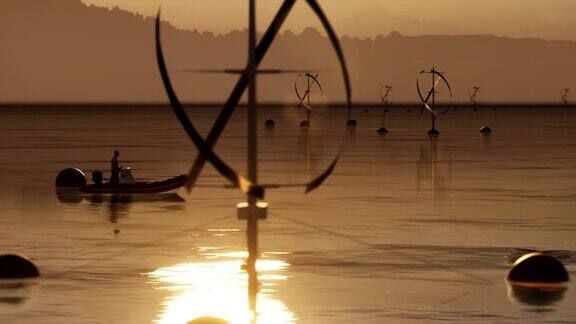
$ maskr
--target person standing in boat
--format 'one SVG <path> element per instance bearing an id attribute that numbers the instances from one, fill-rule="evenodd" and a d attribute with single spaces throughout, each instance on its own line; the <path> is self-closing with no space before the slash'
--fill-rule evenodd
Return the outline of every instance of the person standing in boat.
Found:
<path id="1" fill-rule="evenodd" d="M 118 185 L 120 180 L 119 176 L 120 172 L 119 155 L 121 154 L 117 150 L 114 152 L 114 156 L 111 162 L 111 171 L 110 184 L 113 185 Z"/>

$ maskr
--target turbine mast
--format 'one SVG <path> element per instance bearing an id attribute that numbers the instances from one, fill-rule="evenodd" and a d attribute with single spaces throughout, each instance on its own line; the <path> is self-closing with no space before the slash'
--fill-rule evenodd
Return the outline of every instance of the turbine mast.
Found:
<path id="1" fill-rule="evenodd" d="M 257 109 L 256 56 L 256 0 L 249 0 L 249 40 L 248 49 L 249 47 L 248 64 L 249 89 L 248 98 L 249 102 L 248 115 L 248 159 L 248 178 L 253 183 L 258 183 L 258 171 L 257 167 L 258 161 L 257 134 Z M 248 201 L 250 205 L 255 205 L 257 199 L 253 196 L 249 194 L 248 197 Z"/>

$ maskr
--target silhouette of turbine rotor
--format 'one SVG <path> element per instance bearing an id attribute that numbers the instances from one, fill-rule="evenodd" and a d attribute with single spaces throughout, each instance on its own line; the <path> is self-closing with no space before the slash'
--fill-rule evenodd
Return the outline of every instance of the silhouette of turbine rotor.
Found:
<path id="1" fill-rule="evenodd" d="M 381 103 L 385 105 L 386 107 L 387 110 L 389 105 L 392 99 L 394 93 L 393 92 L 392 86 L 385 85 L 387 86 L 381 86 L 380 93 Z"/>
<path id="2" fill-rule="evenodd" d="M 469 90 L 468 94 L 470 101 L 470 103 L 474 105 L 475 106 L 479 104 L 480 102 L 479 98 L 478 98 L 481 93 L 480 87 L 476 86 L 474 86 Z"/>
<path id="3" fill-rule="evenodd" d="M 416 82 L 418 95 L 421 100 L 423 105 L 420 112 L 422 114 L 426 110 L 435 118 L 438 114 L 435 110 L 435 95 L 439 93 L 436 89 L 441 80 L 447 87 L 451 98 L 452 94 L 451 86 L 447 79 L 444 77 L 443 73 L 437 71 L 433 68 L 432 70 L 427 71 L 425 70 L 420 72 L 417 78 Z M 426 97 L 423 96 L 422 91 L 420 85 L 420 80 L 421 76 L 429 73 L 432 77 L 432 87 L 428 92 Z M 432 97 L 433 101 L 432 106 L 430 106 L 429 102 Z M 447 109 L 441 114 L 445 114 L 449 109 Z"/>
<path id="4" fill-rule="evenodd" d="M 206 139 L 203 139 L 189 118 L 175 92 L 170 79 L 163 52 L 160 36 L 160 9 L 156 18 L 155 30 L 157 63 L 164 87 L 175 115 L 188 136 L 199 151 L 199 155 L 189 173 L 186 187 L 189 191 L 193 187 L 199 176 L 206 161 L 213 165 L 216 170 L 231 183 L 232 187 L 240 189 L 244 193 L 262 200 L 265 194 L 265 190 L 271 188 L 294 187 L 305 187 L 307 193 L 319 188 L 333 172 L 338 162 L 346 142 L 343 142 L 337 155 L 325 170 L 313 180 L 305 183 L 279 184 L 261 184 L 253 183 L 233 169 L 214 152 L 213 148 L 231 117 L 249 83 L 249 66 L 242 72 L 240 78 Z M 318 17 L 326 32 L 339 61 L 346 91 L 347 115 L 349 121 L 352 109 L 351 98 L 351 89 L 349 73 L 340 42 L 327 17 L 316 0 L 305 0 L 314 13 Z M 273 20 L 268 29 L 264 34 L 256 48 L 255 55 L 255 69 L 262 62 L 275 37 L 297 0 L 285 0 Z"/>
<path id="5" fill-rule="evenodd" d="M 307 111 L 312 112 L 317 111 L 323 104 L 323 98 L 324 94 L 322 86 L 318 79 L 318 74 L 313 74 L 309 72 L 304 73 L 306 74 L 299 74 L 296 79 L 294 83 L 294 87 L 296 95 L 299 100 L 299 107 L 304 107 Z M 303 84 L 302 80 L 305 80 L 305 83 Z M 311 104 L 314 100 L 315 104 Z M 316 97 L 316 100 L 312 99 Z"/>
<path id="6" fill-rule="evenodd" d="M 570 89 L 564 89 L 564 91 L 561 96 L 562 101 L 566 107 L 569 105 L 570 101 L 569 97 L 570 91 Z"/>

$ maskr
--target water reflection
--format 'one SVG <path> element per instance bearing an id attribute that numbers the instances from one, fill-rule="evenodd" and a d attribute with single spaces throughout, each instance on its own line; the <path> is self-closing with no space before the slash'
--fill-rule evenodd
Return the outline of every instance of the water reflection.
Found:
<path id="1" fill-rule="evenodd" d="M 20 279 L 16 280 L 0 280 L 0 314 L 9 314 L 18 313 L 29 309 L 37 298 L 39 293 L 39 281 L 36 279 Z"/>
<path id="2" fill-rule="evenodd" d="M 417 193 L 419 194 L 423 191 L 431 191 L 434 199 L 442 198 L 446 187 L 451 177 L 452 165 L 451 161 L 448 161 L 448 178 L 444 174 L 444 170 L 441 169 L 438 157 L 438 139 L 432 137 L 427 144 L 422 144 L 420 147 L 420 157 L 417 164 L 417 181 L 416 185 Z M 425 187 L 429 185 L 429 189 Z"/>
<path id="3" fill-rule="evenodd" d="M 256 272 L 250 271 L 245 263 L 248 253 L 240 251 L 231 251 L 225 252 L 203 248 L 204 261 L 185 263 L 158 269 L 148 275 L 155 281 L 162 284 L 160 288 L 170 292 L 171 296 L 164 301 L 164 308 L 157 321 L 159 323 L 183 323 L 200 317 L 214 317 L 226 320 L 231 323 L 290 323 L 295 322 L 294 316 L 282 301 L 273 297 L 278 283 L 288 279 L 284 273 L 289 264 L 284 261 L 268 258 L 266 253 L 256 263 Z"/>
<path id="4" fill-rule="evenodd" d="M 141 195 L 123 194 L 86 194 L 76 191 L 56 190 L 56 196 L 60 203 L 72 206 L 76 206 L 86 204 L 94 206 L 106 205 L 106 221 L 114 226 L 113 233 L 114 237 L 118 237 L 120 233 L 120 220 L 129 216 L 131 207 L 134 203 L 155 203 L 164 202 L 183 203 L 186 201 L 177 194 L 172 193 L 166 194 Z"/>
<path id="5" fill-rule="evenodd" d="M 319 165 L 319 161 L 322 161 L 324 156 L 324 146 L 320 138 L 312 138 L 312 131 L 310 127 L 306 128 L 300 129 L 297 140 L 297 149 L 298 155 L 295 155 L 296 163 L 296 169 L 300 171 L 301 169 L 307 176 L 309 181 L 312 179 Z"/>
<path id="6" fill-rule="evenodd" d="M 560 287 L 530 287 L 508 284 L 508 297 L 513 302 L 532 307 L 534 311 L 541 311 L 544 309 L 552 309 L 551 306 L 554 306 L 563 300 L 568 286 Z"/>

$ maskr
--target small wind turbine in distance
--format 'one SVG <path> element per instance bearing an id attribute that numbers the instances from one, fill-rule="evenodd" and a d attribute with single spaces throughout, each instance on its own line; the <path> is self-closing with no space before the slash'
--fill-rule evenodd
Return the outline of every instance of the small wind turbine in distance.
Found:
<path id="1" fill-rule="evenodd" d="M 431 115 L 432 127 L 427 133 L 429 136 L 434 137 L 438 136 L 440 133 L 436 128 L 436 121 L 438 114 L 436 111 L 436 95 L 437 93 L 436 88 L 441 80 L 447 87 L 449 91 L 450 97 L 452 97 L 452 92 L 451 87 L 448 81 L 441 72 L 435 70 L 434 66 L 430 71 L 425 70 L 421 71 L 418 76 L 416 81 L 417 89 L 418 94 L 421 100 L 423 105 L 420 112 L 422 114 L 425 110 Z M 428 93 L 426 97 L 424 97 L 421 91 L 420 84 L 420 77 L 425 74 L 430 74 L 431 76 L 432 86 Z M 448 107 L 442 114 L 445 114 L 449 109 Z M 431 106 L 429 103 L 430 99 L 432 101 Z"/>
<path id="2" fill-rule="evenodd" d="M 386 85 L 381 87 L 380 91 L 381 103 L 383 104 L 384 108 L 383 120 L 380 122 L 382 123 L 381 127 L 377 129 L 377 133 L 381 134 L 385 134 L 389 133 L 389 107 L 392 100 L 393 94 L 392 86 Z"/>
<path id="3" fill-rule="evenodd" d="M 479 86 L 475 86 L 470 89 L 468 94 L 470 99 L 470 102 L 473 106 L 473 113 L 474 117 L 475 127 L 477 127 L 478 115 L 479 106 L 480 102 L 481 102 L 479 98 L 481 94 L 481 91 Z M 487 136 L 491 134 L 492 133 L 492 129 L 485 125 L 480 127 L 480 133 L 483 135 Z"/>
<path id="4" fill-rule="evenodd" d="M 299 127 L 306 128 L 310 127 L 310 121 L 311 113 L 316 111 L 322 107 L 323 103 L 323 89 L 318 78 L 319 74 L 317 73 L 306 72 L 305 74 L 299 74 L 295 80 L 294 87 L 296 95 L 299 100 L 299 108 L 304 108 L 306 112 L 306 120 L 302 120 Z M 313 93 L 315 94 L 316 100 L 312 100 Z"/>
<path id="5" fill-rule="evenodd" d="M 570 93 L 570 89 L 566 88 L 563 92 L 561 96 L 561 99 L 564 105 L 565 109 L 568 109 L 570 104 L 570 99 L 569 97 Z"/>
<path id="6" fill-rule="evenodd" d="M 480 87 L 476 86 L 475 86 L 471 88 L 468 94 L 470 99 L 470 102 L 473 106 L 473 111 L 476 112 L 478 111 L 478 105 L 480 102 L 479 98 L 478 98 L 481 92 L 480 89 Z"/>

